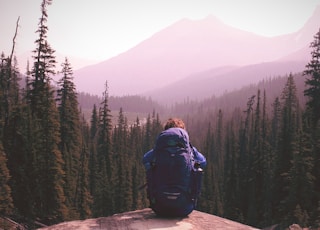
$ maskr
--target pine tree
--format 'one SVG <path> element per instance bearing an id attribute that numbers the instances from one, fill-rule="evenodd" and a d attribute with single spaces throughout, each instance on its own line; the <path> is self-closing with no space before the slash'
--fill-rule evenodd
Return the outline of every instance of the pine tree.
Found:
<path id="1" fill-rule="evenodd" d="M 0 98 L 1 105 L 0 114 L 0 118 L 3 118 L 4 126 L 4 130 L 8 124 L 8 121 L 11 111 L 18 102 L 19 100 L 19 87 L 18 83 L 19 79 L 18 74 L 19 71 L 17 67 L 17 59 L 13 56 L 15 49 L 16 38 L 18 30 L 19 24 L 19 17 L 16 24 L 15 36 L 14 34 L 12 48 L 10 56 L 6 58 L 3 52 L 1 55 L 0 74 L 0 87 L 1 91 Z"/>
<path id="2" fill-rule="evenodd" d="M 93 140 L 96 136 L 98 128 L 99 123 L 99 119 L 96 105 L 95 103 L 92 111 L 92 114 L 90 122 L 90 139 Z"/>
<path id="3" fill-rule="evenodd" d="M 314 159 L 312 155 L 310 137 L 309 135 L 301 130 L 298 134 L 297 147 L 293 155 L 292 166 L 288 174 L 291 180 L 290 183 L 290 194 L 288 199 L 291 199 L 291 201 L 296 208 L 298 207 L 299 212 L 293 212 L 291 217 L 294 221 L 294 222 L 299 224 L 300 226 L 307 227 L 310 222 L 314 209 L 313 199 L 314 191 L 313 186 L 315 179 L 312 172 L 314 165 Z"/>
<path id="4" fill-rule="evenodd" d="M 272 105 L 272 110 L 271 129 L 270 138 L 271 150 L 271 154 L 274 158 L 274 180 L 272 183 L 273 187 L 274 185 L 273 191 L 272 210 L 269 211 L 271 211 L 274 223 L 278 223 L 279 222 L 281 218 L 278 214 L 279 210 L 278 211 L 278 206 L 281 201 L 282 197 L 279 190 L 280 190 L 281 186 L 280 181 L 278 176 L 279 176 L 281 170 L 281 166 L 279 163 L 280 150 L 279 147 L 281 142 L 280 139 L 282 127 L 280 126 L 282 125 L 281 118 L 281 103 L 279 97 L 276 97 Z"/>
<path id="5" fill-rule="evenodd" d="M 252 95 L 247 102 L 247 109 L 244 111 L 245 115 L 245 120 L 243 125 L 240 129 L 240 136 L 239 141 L 240 139 L 239 148 L 239 160 L 240 176 L 241 180 L 240 185 L 240 191 L 239 198 L 241 203 L 240 206 L 241 214 L 243 218 L 247 219 L 248 210 L 250 202 L 251 197 L 249 197 L 247 192 L 248 184 L 253 176 L 249 174 L 249 167 L 251 159 L 251 151 L 252 133 L 253 119 L 253 115 L 252 111 L 253 111 L 254 100 L 256 96 Z"/>
<path id="6" fill-rule="evenodd" d="M 61 141 L 59 145 L 59 148 L 62 154 L 64 162 L 65 180 L 66 181 L 65 186 L 66 204 L 70 213 L 70 218 L 75 219 L 79 218 L 79 213 L 77 209 L 81 205 L 79 200 L 77 188 L 79 188 L 79 181 L 77 180 L 79 176 L 79 171 L 82 169 L 80 165 L 81 142 L 80 121 L 80 114 L 78 106 L 77 95 L 75 86 L 73 82 L 72 68 L 67 58 L 63 64 L 61 72 L 62 76 L 58 83 L 59 87 L 57 94 L 58 107 L 60 118 L 60 133 Z"/>
<path id="7" fill-rule="evenodd" d="M 223 115 L 221 110 L 219 110 L 217 120 L 216 129 L 215 142 L 214 153 L 215 151 L 214 158 L 214 172 L 216 180 L 216 183 L 214 187 L 214 192 L 216 201 L 215 202 L 216 206 L 215 209 L 217 214 L 221 216 L 224 214 L 224 184 L 223 186 L 224 172 L 225 168 L 224 167 L 225 162 L 224 155 L 223 142 L 224 144 L 223 133 Z"/>
<path id="8" fill-rule="evenodd" d="M 144 135 L 144 145 L 143 152 L 147 152 L 148 151 L 153 147 L 154 141 L 153 137 L 152 128 L 151 117 L 149 113 L 147 119 L 145 126 Z"/>
<path id="9" fill-rule="evenodd" d="M 139 119 L 138 116 L 135 122 L 131 127 L 130 129 L 129 140 L 129 146 L 132 147 L 133 158 L 132 179 L 132 188 L 133 188 L 132 192 L 133 200 L 132 209 L 141 209 L 145 207 L 147 207 L 148 201 L 147 197 L 146 192 L 145 190 L 141 190 L 137 189 L 142 185 L 145 184 L 145 170 L 142 164 L 143 148 L 143 130 Z"/>
<path id="10" fill-rule="evenodd" d="M 35 214 L 33 193 L 34 183 L 33 173 L 34 169 L 33 164 L 33 156 L 34 136 L 32 130 L 34 126 L 35 122 L 32 118 L 31 106 L 28 103 L 27 95 L 30 90 L 29 86 L 30 74 L 29 65 L 27 65 L 26 80 L 26 89 L 22 90 L 21 99 L 21 105 L 18 107 L 21 112 L 17 112 L 10 123 L 13 124 L 11 133 L 14 135 L 8 135 L 8 139 L 12 140 L 12 146 L 6 147 L 9 149 L 10 155 L 8 163 L 10 169 L 11 177 L 12 191 L 14 203 L 17 213 L 29 219 L 33 219 Z"/>
<path id="11" fill-rule="evenodd" d="M 117 212 L 122 212 L 127 211 L 131 209 L 133 203 L 132 196 L 132 177 L 131 173 L 133 157 L 131 151 L 133 150 L 128 148 L 128 127 L 126 116 L 125 117 L 121 106 L 119 113 L 117 126 L 114 128 L 113 137 L 113 150 L 117 158 L 116 164 L 117 166 L 117 177 L 118 177 L 116 189 L 116 194 Z"/>
<path id="12" fill-rule="evenodd" d="M 3 149 L 1 141 L 0 142 L 0 191 L 0 215 L 8 216 L 8 215 L 12 214 L 13 208 L 13 202 L 11 194 L 11 189 L 9 185 L 10 174 L 6 163 L 7 163 L 7 159 Z"/>
<path id="13" fill-rule="evenodd" d="M 260 225 L 262 226 L 266 226 L 271 223 L 273 218 L 272 215 L 272 205 L 274 193 L 274 187 L 275 163 L 275 154 L 272 148 L 271 139 L 270 137 L 271 133 L 271 129 L 267 111 L 267 97 L 265 89 L 264 92 L 263 102 L 262 117 L 262 122 L 261 126 L 262 138 L 261 161 L 262 184 L 261 190 L 262 188 L 261 195 L 261 213 L 260 220 L 261 218 Z"/>
<path id="14" fill-rule="evenodd" d="M 114 179 L 115 175 L 113 162 L 112 145 L 112 138 L 111 134 L 112 128 L 111 116 L 109 107 L 108 102 L 109 101 L 108 86 L 106 81 L 105 89 L 99 113 L 99 122 L 96 145 L 97 151 L 97 170 L 95 178 L 95 185 L 93 197 L 94 197 L 94 201 L 93 206 L 94 216 L 107 215 L 113 214 L 115 209 L 114 198 L 114 189 L 112 189 L 115 183 Z"/>
<path id="15" fill-rule="evenodd" d="M 315 206 L 315 210 L 319 210 L 319 205 L 318 207 L 315 205 L 320 203 L 320 154 L 319 156 L 320 148 L 320 92 L 320 28 L 314 37 L 314 41 L 309 45 L 312 49 L 311 54 L 311 59 L 307 65 L 304 73 L 307 77 L 306 82 L 306 89 L 304 90 L 304 94 L 308 99 L 307 103 L 306 114 L 312 122 L 311 129 L 309 130 L 312 143 L 312 149 L 311 149 L 315 163 L 313 173 L 316 179 L 314 184 L 315 190 L 315 197 L 314 202 Z M 319 214 L 315 211 L 315 222 L 320 224 Z"/>
<path id="16" fill-rule="evenodd" d="M 214 209 L 216 202 L 215 196 L 219 194 L 214 194 L 215 185 L 216 187 L 217 181 L 215 180 L 214 165 L 214 146 L 215 142 L 214 141 L 214 137 L 211 124 L 209 122 L 206 135 L 206 139 L 204 141 L 203 147 L 203 151 L 207 154 L 206 156 L 208 164 L 207 165 L 204 175 L 203 182 L 203 186 L 200 199 L 199 198 L 198 207 L 199 209 L 204 211 L 208 213 L 214 213 Z"/>
<path id="17" fill-rule="evenodd" d="M 127 154 L 128 148 L 127 150 L 128 132 L 128 127 L 127 120 L 124 114 L 122 107 L 121 106 L 118 117 L 118 121 L 117 125 L 114 130 L 113 145 L 113 149 L 117 154 L 118 155 L 123 154 Z"/>
<path id="18" fill-rule="evenodd" d="M 239 201 L 238 196 L 240 188 L 239 181 L 240 183 L 239 172 L 239 142 L 235 122 L 236 121 L 232 120 L 226 124 L 226 137 L 225 141 L 226 145 L 225 152 L 225 174 L 224 178 L 225 196 L 226 197 L 224 205 L 225 205 L 225 215 L 229 218 L 234 220 L 238 220 L 239 216 L 238 217 Z"/>
<path id="19" fill-rule="evenodd" d="M 313 50 L 312 49 L 311 55 L 312 57 L 310 61 L 306 66 L 306 70 L 304 71 L 304 75 L 307 75 L 308 77 L 305 82 L 307 87 L 304 92 L 304 93 L 308 98 L 307 106 L 312 110 L 313 120 L 315 126 L 320 118 L 320 28 L 319 30 L 314 37 L 314 41 L 312 42 L 310 46 Z"/>
<path id="20" fill-rule="evenodd" d="M 154 141 L 156 138 L 163 129 L 163 127 L 162 127 L 159 115 L 155 110 L 153 110 L 152 119 L 152 128 L 151 137 L 152 137 Z"/>
<path id="21" fill-rule="evenodd" d="M 249 198 L 248 201 L 248 222 L 256 226 L 260 214 L 261 216 L 261 196 L 262 184 L 261 186 L 262 180 L 262 167 L 261 163 L 262 149 L 262 134 L 261 125 L 262 121 L 261 110 L 261 101 L 260 90 L 258 90 L 257 95 L 256 107 L 255 109 L 254 116 L 252 122 L 252 129 L 249 134 L 251 140 L 249 150 L 250 155 L 248 158 L 248 189 L 247 193 Z"/>
<path id="22" fill-rule="evenodd" d="M 90 217 L 91 217 L 92 213 L 91 209 L 92 201 L 92 196 L 90 192 L 90 188 L 89 179 L 90 181 L 89 172 L 89 152 L 90 134 L 90 130 L 84 118 L 85 117 L 82 117 L 81 124 L 81 131 L 82 135 L 81 144 L 81 149 L 80 160 L 79 171 L 77 181 L 77 189 L 76 189 L 78 200 L 77 205 L 78 203 L 77 209 L 80 215 L 81 220 L 82 219 L 86 219 Z"/>
<path id="23" fill-rule="evenodd" d="M 0 73 L 0 141 L 1 163 L 0 170 L 2 175 L 0 178 L 3 178 L 1 185 L 1 191 L 6 193 L 4 196 L 0 195 L 5 203 L 1 203 L 3 214 L 10 214 L 13 207 L 13 200 L 16 205 L 20 204 L 18 199 L 22 194 L 18 193 L 27 189 L 20 189 L 26 185 L 21 184 L 23 178 L 26 176 L 24 172 L 25 168 L 25 159 L 23 156 L 23 148 L 21 134 L 21 121 L 23 118 L 21 111 L 21 100 L 19 88 L 19 80 L 20 80 L 17 60 L 14 54 L 16 40 L 19 24 L 19 18 L 18 18 L 10 56 L 6 57 L 3 53 L 1 56 Z M 8 179 L 11 175 L 10 184 Z M 3 207 L 4 204 L 7 208 Z"/>
<path id="24" fill-rule="evenodd" d="M 290 74 L 287 81 L 282 93 L 282 125 L 281 130 L 279 152 L 278 165 L 278 172 L 277 176 L 278 180 L 278 185 L 280 200 L 279 212 L 279 216 L 282 216 L 282 221 L 284 219 L 290 223 L 292 220 L 292 212 L 295 208 L 294 195 L 293 195 L 296 191 L 292 187 L 295 178 L 290 174 L 290 170 L 294 167 L 293 163 L 297 153 L 298 143 L 297 144 L 299 130 L 301 130 L 301 120 L 299 104 L 298 99 L 296 93 L 297 89 L 292 75 Z"/>
<path id="25" fill-rule="evenodd" d="M 38 29 L 39 38 L 35 41 L 36 45 L 32 75 L 33 79 L 30 82 L 30 89 L 27 93 L 27 98 L 31 111 L 32 126 L 30 127 L 27 139 L 31 141 L 28 155 L 29 154 L 32 166 L 31 171 L 31 190 L 33 206 L 32 212 L 34 216 L 47 223 L 55 223 L 66 219 L 67 215 L 67 208 L 65 205 L 65 196 L 63 188 L 65 182 L 64 177 L 65 173 L 63 169 L 64 162 L 59 148 L 60 138 L 60 130 L 59 115 L 54 96 L 50 83 L 51 79 L 51 75 L 55 73 L 54 69 L 56 61 L 53 55 L 55 51 L 52 49 L 47 41 L 47 35 L 48 27 L 46 26 L 47 18 L 47 6 L 51 4 L 52 0 L 43 0 L 41 6 L 41 16 Z"/>
<path id="26" fill-rule="evenodd" d="M 98 187 L 96 186 L 97 180 L 97 171 L 98 173 L 97 164 L 97 154 L 96 145 L 97 140 L 96 140 L 98 132 L 99 120 L 97 109 L 95 103 L 92 112 L 90 123 L 90 127 L 89 146 L 90 153 L 89 156 L 89 184 L 90 192 L 92 195 L 96 193 L 95 190 Z"/>
<path id="27" fill-rule="evenodd" d="M 1 88 L 0 98 L 1 106 L 0 111 L 0 115 L 3 119 L 3 125 L 4 131 L 7 127 L 9 122 L 11 112 L 16 109 L 20 100 L 19 90 L 19 86 L 18 81 L 20 80 L 18 72 L 19 72 L 16 59 L 11 61 L 10 57 L 5 57 L 4 53 L 1 54 L 0 73 L 0 90 Z"/>

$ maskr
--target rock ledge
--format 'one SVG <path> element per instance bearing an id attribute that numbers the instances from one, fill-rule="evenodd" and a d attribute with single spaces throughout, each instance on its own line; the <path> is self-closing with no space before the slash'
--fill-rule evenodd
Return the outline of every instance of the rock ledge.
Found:
<path id="1" fill-rule="evenodd" d="M 66 222 L 40 229 L 43 230 L 62 230 L 66 229 L 71 230 L 101 230 L 105 229 L 112 230 L 145 230 L 149 229 L 166 230 L 204 230 L 208 229 L 217 230 L 256 230 L 257 228 L 252 227 L 233 221 L 199 211 L 193 211 L 188 217 L 182 218 L 163 218 L 157 217 L 151 209 L 147 208 L 147 209 L 140 210 L 122 213 L 107 217 L 102 217 L 94 219 L 81 220 Z"/>

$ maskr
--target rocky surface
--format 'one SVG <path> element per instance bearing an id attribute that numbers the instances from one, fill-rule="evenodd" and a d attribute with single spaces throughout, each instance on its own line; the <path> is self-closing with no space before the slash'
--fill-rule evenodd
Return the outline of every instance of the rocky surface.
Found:
<path id="1" fill-rule="evenodd" d="M 193 211 L 188 217 L 182 218 L 161 218 L 155 215 L 153 211 L 147 208 L 146 209 L 116 214 L 112 216 L 93 219 L 65 222 L 55 225 L 43 228 L 41 230 L 98 230 L 108 229 L 113 230 L 144 230 L 148 229 L 161 230 L 208 230 L 206 229 L 215 230 L 253 230 L 258 228 L 256 228 L 233 221 L 198 211 Z"/>

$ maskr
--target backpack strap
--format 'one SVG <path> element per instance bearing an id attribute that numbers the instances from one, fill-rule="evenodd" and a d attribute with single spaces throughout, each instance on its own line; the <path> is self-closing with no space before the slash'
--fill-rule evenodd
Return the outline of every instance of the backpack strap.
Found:
<path id="1" fill-rule="evenodd" d="M 194 208 L 195 207 L 197 206 L 197 202 L 200 192 L 201 187 L 203 170 L 202 170 L 200 166 L 200 162 L 196 160 L 196 154 L 194 149 L 191 143 L 190 144 L 191 151 L 193 164 L 192 173 L 192 177 L 190 187 L 190 194 L 194 204 Z"/>
<path id="2" fill-rule="evenodd" d="M 152 174 L 152 172 L 151 172 L 153 169 L 154 171 L 156 156 L 155 158 L 155 154 L 153 154 L 152 158 L 148 161 L 147 162 L 149 163 L 150 167 L 151 168 L 147 169 L 147 174 Z M 146 182 L 142 185 L 138 187 L 138 190 L 141 190 L 147 187 L 147 186 L 149 187 L 148 190 L 149 191 L 150 186 L 151 188 L 151 182 L 153 181 L 149 180 L 149 184 L 147 179 L 147 182 Z M 150 170 L 151 170 L 150 172 L 149 170 Z"/>
<path id="3" fill-rule="evenodd" d="M 147 184 L 147 195 L 150 201 L 150 205 L 152 206 L 153 205 L 155 201 L 154 194 L 155 191 L 154 190 L 153 183 L 155 179 L 154 171 L 156 166 L 156 157 L 154 152 L 153 155 L 150 161 L 149 160 L 150 168 L 147 173 L 147 177 L 149 177 L 146 184 Z"/>

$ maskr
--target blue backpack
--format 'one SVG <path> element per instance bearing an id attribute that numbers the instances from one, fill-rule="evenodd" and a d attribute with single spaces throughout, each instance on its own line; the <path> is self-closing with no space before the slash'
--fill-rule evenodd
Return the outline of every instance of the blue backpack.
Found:
<path id="1" fill-rule="evenodd" d="M 200 192 L 201 184 L 202 170 L 194 159 L 193 148 L 189 142 L 189 137 L 187 133 L 184 129 L 176 128 L 170 128 L 160 133 L 157 139 L 153 151 L 153 155 L 150 162 L 151 168 L 147 172 L 147 192 L 151 207 L 158 215 L 165 216 L 186 216 L 194 210 L 196 206 L 198 196 Z"/>

